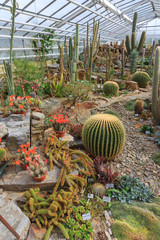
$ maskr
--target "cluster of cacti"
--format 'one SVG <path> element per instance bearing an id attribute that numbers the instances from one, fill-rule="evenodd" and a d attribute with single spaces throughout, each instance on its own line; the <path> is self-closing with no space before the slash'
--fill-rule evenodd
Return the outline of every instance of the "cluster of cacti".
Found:
<path id="1" fill-rule="evenodd" d="M 91 155 L 95 157 L 98 156 L 105 156 L 107 160 L 111 160 L 115 158 L 122 150 L 124 146 L 125 140 L 125 130 L 123 125 L 121 121 L 116 117 L 112 115 L 108 114 L 98 114 L 90 117 L 85 123 L 83 127 L 82 133 L 82 137 L 83 143 L 86 149 Z"/>
<path id="2" fill-rule="evenodd" d="M 135 72 L 132 78 L 132 82 L 133 81 L 137 82 L 139 87 L 141 88 L 145 88 L 149 85 L 150 79 L 150 75 L 149 77 L 148 73 L 144 72 L 136 71 L 138 72 Z"/>
<path id="3" fill-rule="evenodd" d="M 32 188 L 28 191 L 26 191 L 24 195 L 27 200 L 26 202 L 27 203 L 22 206 L 25 214 L 30 218 L 32 222 L 36 222 L 39 228 L 40 228 L 44 227 L 49 229 L 48 230 L 44 238 L 44 240 L 48 240 L 51 232 L 54 226 L 57 226 L 62 232 L 66 239 L 69 239 L 69 236 L 63 224 L 67 222 L 72 212 L 72 208 L 73 204 L 78 204 L 78 200 L 74 190 L 71 186 L 68 191 L 66 191 L 62 189 L 54 195 L 46 196 L 39 191 L 39 189 L 32 189 Z"/>
<path id="4" fill-rule="evenodd" d="M 5 148 L 0 148 L 0 164 L 1 162 L 4 158 L 6 154 L 6 152 Z"/>
<path id="5" fill-rule="evenodd" d="M 160 124 L 160 88 L 159 90 L 160 82 L 160 47 L 157 47 L 155 55 L 154 72 L 153 80 L 152 85 L 153 85 L 152 90 L 152 113 L 154 120 L 157 123 L 155 124 Z"/>
<path id="6" fill-rule="evenodd" d="M 46 167 L 47 161 L 43 161 L 43 160 L 39 158 L 35 158 L 37 159 L 31 162 L 29 162 L 29 165 L 28 170 L 31 176 L 34 177 L 40 177 L 44 175 L 45 175 L 45 174 L 47 171 L 47 165 Z"/>
<path id="7" fill-rule="evenodd" d="M 103 87 L 103 91 L 106 96 L 111 95 L 111 96 L 114 95 L 118 94 L 119 88 L 119 86 L 116 82 L 108 81 L 104 83 Z"/>
<path id="8" fill-rule="evenodd" d="M 140 53 L 143 47 L 144 41 L 145 43 L 146 35 L 145 31 L 142 32 L 141 37 L 137 48 L 136 45 L 136 33 L 135 35 L 136 30 L 137 16 L 137 12 L 135 12 L 134 15 L 132 27 L 132 30 L 131 41 L 129 35 L 126 36 L 126 43 L 125 41 L 127 51 L 129 56 L 130 56 L 130 65 L 133 65 L 133 67 L 130 67 L 130 73 L 133 74 L 136 70 L 137 60 L 138 53 Z M 133 50 L 135 50 L 134 53 L 133 52 L 132 54 Z"/>
<path id="9" fill-rule="evenodd" d="M 67 142 L 68 141 L 61 142 L 57 139 L 55 135 L 50 135 L 49 139 L 48 137 L 48 142 L 45 151 L 45 155 L 46 153 L 49 157 L 50 163 L 50 171 L 54 168 L 53 164 L 56 164 L 60 169 L 61 167 L 61 172 L 58 179 L 57 183 L 54 189 L 53 193 L 55 193 L 59 187 L 59 186 L 63 187 L 65 183 L 70 187 L 72 186 L 74 188 L 78 189 L 78 185 L 79 183 L 82 188 L 87 184 L 87 177 L 93 175 L 91 176 L 95 179 L 94 173 L 92 167 L 93 162 L 91 158 L 90 158 L 85 154 L 80 151 L 71 149 L 66 146 Z M 79 175 L 74 175 L 70 174 L 72 173 L 75 168 L 79 171 Z M 76 160 L 74 157 L 76 153 Z"/>
<path id="10" fill-rule="evenodd" d="M 103 184 L 99 183 L 94 183 L 92 186 L 91 191 L 92 189 L 92 193 L 100 197 L 103 197 L 104 196 L 106 192 L 106 188 Z"/>
<path id="11" fill-rule="evenodd" d="M 134 106 L 135 114 L 142 114 L 142 112 L 144 109 L 144 101 L 142 100 L 136 100 Z"/>
<path id="12" fill-rule="evenodd" d="M 72 43 L 72 38 L 69 39 L 69 62 L 70 74 L 70 78 L 71 82 L 73 82 L 74 83 L 77 79 L 77 65 L 79 57 L 79 26 L 77 23 L 76 28 L 76 36 L 74 36 L 74 47 Z"/>

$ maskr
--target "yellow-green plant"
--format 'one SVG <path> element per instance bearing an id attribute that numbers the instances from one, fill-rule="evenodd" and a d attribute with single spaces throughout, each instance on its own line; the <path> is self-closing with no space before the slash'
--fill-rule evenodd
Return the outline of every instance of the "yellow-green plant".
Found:
<path id="1" fill-rule="evenodd" d="M 54 92 L 55 92 L 55 96 L 59 96 L 61 90 L 63 85 L 63 74 L 61 74 L 61 77 L 59 82 L 57 78 L 56 75 L 53 79 L 52 83 Z"/>
<path id="2" fill-rule="evenodd" d="M 108 81 L 104 83 L 103 87 L 103 91 L 106 96 L 110 95 L 114 95 L 118 94 L 119 88 L 119 86 L 116 82 Z"/>
<path id="3" fill-rule="evenodd" d="M 136 71 L 138 72 L 135 72 L 132 78 L 132 82 L 133 81 L 137 82 L 139 87 L 141 88 L 145 88 L 149 85 L 150 79 L 150 75 L 149 77 L 148 73 L 144 72 Z"/>
<path id="4" fill-rule="evenodd" d="M 0 164 L 1 162 L 5 156 L 6 155 L 6 151 L 5 148 L 1 148 L 0 151 Z"/>
<path id="5" fill-rule="evenodd" d="M 123 125 L 121 121 L 116 117 L 112 115 L 108 114 L 98 114 L 90 117 L 86 122 L 83 127 L 82 134 L 82 139 L 85 147 L 88 152 L 95 157 L 98 156 L 102 156 L 106 157 L 106 160 L 111 160 L 115 158 L 122 150 L 124 146 L 125 140 L 125 130 Z"/>

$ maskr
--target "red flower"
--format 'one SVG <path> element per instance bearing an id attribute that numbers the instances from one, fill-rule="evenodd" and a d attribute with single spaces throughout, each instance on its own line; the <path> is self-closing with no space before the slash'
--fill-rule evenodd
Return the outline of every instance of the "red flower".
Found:
<path id="1" fill-rule="evenodd" d="M 45 163 L 49 162 L 47 161 L 49 160 L 45 159 Z"/>
<path id="2" fill-rule="evenodd" d="M 21 149 L 18 149 L 17 152 L 20 153 L 21 151 Z"/>
<path id="3" fill-rule="evenodd" d="M 13 105 L 12 101 L 11 103 L 9 103 L 10 106 L 14 106 Z"/>
<path id="4" fill-rule="evenodd" d="M 23 105 L 19 105 L 19 108 L 22 109 L 25 107 Z"/>
<path id="5" fill-rule="evenodd" d="M 31 96 L 27 96 L 24 98 L 29 99 L 31 98 Z"/>
<path id="6" fill-rule="evenodd" d="M 20 145 L 20 148 L 24 148 L 24 145 Z"/>
<path id="7" fill-rule="evenodd" d="M 22 152 L 26 153 L 27 150 L 25 149 L 23 149 Z"/>
<path id="8" fill-rule="evenodd" d="M 30 144 L 29 142 L 25 145 L 27 145 L 27 147 L 31 145 Z"/>
<path id="9" fill-rule="evenodd" d="M 2 139 L 0 136 L 0 144 Z"/>
<path id="10" fill-rule="evenodd" d="M 50 118 L 49 122 L 53 122 L 52 118 L 51 120 Z"/>
<path id="11" fill-rule="evenodd" d="M 19 160 L 17 160 L 16 163 L 16 165 L 20 165 L 21 161 Z"/>
<path id="12" fill-rule="evenodd" d="M 30 152 L 28 151 L 26 151 L 26 155 L 28 156 Z"/>
<path id="13" fill-rule="evenodd" d="M 20 96 L 19 97 L 18 95 L 17 100 L 22 100 L 24 98 Z"/>
<path id="14" fill-rule="evenodd" d="M 34 150 L 36 150 L 38 148 L 34 146 L 33 149 Z"/>

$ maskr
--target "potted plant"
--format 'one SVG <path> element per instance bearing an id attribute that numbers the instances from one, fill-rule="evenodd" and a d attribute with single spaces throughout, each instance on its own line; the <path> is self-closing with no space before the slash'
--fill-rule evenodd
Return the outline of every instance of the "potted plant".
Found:
<path id="1" fill-rule="evenodd" d="M 23 145 L 21 145 L 19 149 L 17 151 L 19 154 L 18 159 L 20 159 L 16 161 L 17 166 L 18 165 L 22 165 L 20 166 L 25 170 L 27 170 L 27 166 L 29 166 L 29 162 L 33 161 L 33 158 L 34 160 L 36 154 L 37 154 L 35 150 L 36 150 L 36 148 L 34 145 L 31 149 L 30 147 L 30 143 L 28 142 L 27 144 Z"/>
<path id="2" fill-rule="evenodd" d="M 47 159 L 43 160 L 40 155 L 41 154 L 38 154 L 34 156 L 35 158 L 31 161 L 29 162 L 29 166 L 27 166 L 27 169 L 35 181 L 40 182 L 44 181 L 47 175 L 48 170 L 47 167 Z"/>
<path id="3" fill-rule="evenodd" d="M 42 101 L 40 99 L 30 98 L 31 105 L 29 106 L 31 106 L 31 110 L 33 111 L 42 112 L 41 107 L 42 109 Z"/>
<path id="4" fill-rule="evenodd" d="M 56 132 L 57 137 L 63 137 L 65 135 L 67 123 L 70 123 L 69 119 L 68 121 L 68 116 L 61 114 L 57 115 L 52 115 L 52 117 L 49 121 L 53 123 L 53 127 L 55 132 Z"/>
<path id="5" fill-rule="evenodd" d="M 24 97 L 18 96 L 16 99 L 14 95 L 10 95 L 12 96 L 9 96 L 9 100 L 10 104 L 9 102 L 10 109 L 13 114 L 24 114 L 22 115 L 26 116 L 26 113 L 28 109 L 30 103 L 31 103 L 29 99 L 32 97 L 28 96 Z"/>

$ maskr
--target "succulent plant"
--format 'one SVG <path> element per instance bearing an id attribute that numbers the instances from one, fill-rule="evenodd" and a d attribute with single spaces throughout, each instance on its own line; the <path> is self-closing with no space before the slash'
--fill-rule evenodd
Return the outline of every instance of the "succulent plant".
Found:
<path id="1" fill-rule="evenodd" d="M 104 197 L 102 196 L 105 195 L 106 191 L 106 189 L 104 185 L 100 183 L 94 183 L 92 186 L 92 192 L 96 195 L 100 197 Z"/>
<path id="2" fill-rule="evenodd" d="M 135 104 L 134 105 L 135 114 L 142 114 L 142 112 L 144 109 L 144 101 L 142 100 L 136 100 Z"/>
<path id="3" fill-rule="evenodd" d="M 83 143 L 86 149 L 89 153 L 95 157 L 98 156 L 105 156 L 107 160 L 111 160 L 115 158 L 122 150 L 124 146 L 125 140 L 125 130 L 123 125 L 121 121 L 116 117 L 112 115 L 108 114 L 98 114 L 90 117 L 86 122 L 83 127 L 82 132 L 82 137 Z"/>
<path id="4" fill-rule="evenodd" d="M 5 148 L 1 148 L 0 151 L 0 163 L 2 161 L 6 154 L 6 152 Z"/>
<path id="5" fill-rule="evenodd" d="M 135 72 L 132 78 L 132 82 L 133 81 L 137 82 L 139 87 L 142 88 L 146 88 L 149 84 L 150 80 L 150 76 L 145 72 L 141 72 L 137 71 L 138 72 Z"/>
<path id="6" fill-rule="evenodd" d="M 47 171 L 47 166 L 46 168 L 47 160 L 44 161 L 40 159 L 40 156 L 41 155 L 36 155 L 39 156 L 35 160 L 30 162 L 29 165 L 29 167 L 27 168 L 29 172 L 32 177 L 40 177 L 44 175 L 45 175 L 45 174 Z"/>
<path id="7" fill-rule="evenodd" d="M 117 83 L 116 82 L 108 81 L 104 83 L 103 87 L 103 91 L 106 96 L 111 95 L 116 95 L 118 93 L 119 89 L 119 87 Z"/>

